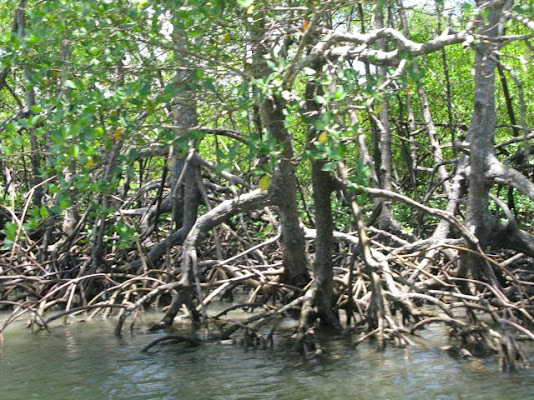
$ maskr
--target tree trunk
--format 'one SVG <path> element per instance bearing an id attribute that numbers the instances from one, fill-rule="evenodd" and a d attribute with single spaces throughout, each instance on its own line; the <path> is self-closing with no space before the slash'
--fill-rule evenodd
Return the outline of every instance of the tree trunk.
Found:
<path id="1" fill-rule="evenodd" d="M 381 188 L 385 190 L 391 191 L 392 187 L 391 143 L 391 136 L 389 120 L 389 103 L 386 95 L 384 92 L 380 97 L 381 101 L 380 110 L 378 114 L 380 135 L 379 138 L 380 160 L 379 176 Z M 385 230 L 389 230 L 392 225 L 392 202 L 384 198 L 381 203 L 381 209 L 378 222 L 379 228 Z M 383 3 L 379 2 L 375 8 L 375 24 L 377 29 L 384 28 Z M 378 75 L 383 83 L 387 78 L 387 67 L 382 65 L 378 67 Z M 386 45 L 385 40 L 381 39 L 377 41 L 379 49 L 386 51 Z"/>
<path id="2" fill-rule="evenodd" d="M 342 329 L 337 315 L 334 310 L 333 281 L 333 267 L 332 256 L 334 223 L 332 213 L 331 195 L 334 190 L 333 179 L 330 172 L 321 170 L 325 164 L 326 160 L 312 160 L 312 181 L 316 231 L 315 250 L 315 258 L 313 266 L 313 276 L 315 281 L 316 293 L 315 301 L 321 325 L 338 330 Z M 314 99 L 316 94 L 323 94 L 319 86 L 314 83 L 308 83 L 306 89 L 307 113 L 317 119 L 322 111 Z M 310 125 L 307 140 L 308 145 L 316 138 L 318 133 L 314 127 Z"/>
<path id="3" fill-rule="evenodd" d="M 297 182 L 295 172 L 295 162 L 290 135 L 284 125 L 283 104 L 282 100 L 275 97 L 264 101 L 261 108 L 264 123 L 268 131 L 276 140 L 281 151 L 279 163 L 272 184 L 273 201 L 279 209 L 283 250 L 283 262 L 284 268 L 283 281 L 290 283 L 299 283 L 299 281 L 306 280 L 308 275 L 304 233 L 300 224 L 297 202 Z"/>
<path id="4" fill-rule="evenodd" d="M 34 206 L 40 207 L 42 204 L 42 199 L 44 195 L 43 188 L 38 184 L 42 181 L 40 172 L 41 162 L 41 151 L 38 138 L 33 127 L 29 127 L 28 131 L 30 138 L 31 153 L 30 156 L 32 176 L 31 183 L 34 189 L 32 199 Z M 36 104 L 36 95 L 32 81 L 32 68 L 26 63 L 23 68 L 26 81 L 26 88 L 25 92 L 26 100 L 26 111 L 28 116 L 34 115 L 32 109 Z M 21 0 L 15 14 L 14 30 L 22 37 L 26 34 L 26 10 L 27 4 L 26 0 Z"/>
<path id="5" fill-rule="evenodd" d="M 313 268 L 315 283 L 317 288 L 316 297 L 316 304 L 321 325 L 341 330 L 341 326 L 338 318 L 333 309 L 334 304 L 333 287 L 333 266 L 332 259 L 333 237 L 333 225 L 331 201 L 331 195 L 333 190 L 333 186 L 328 172 L 322 171 L 324 161 L 312 161 L 312 176 L 313 194 L 317 235 L 315 242 L 315 257 Z"/>
<path id="6" fill-rule="evenodd" d="M 479 43 L 476 48 L 475 67 L 474 111 L 469 130 L 470 169 L 468 178 L 469 182 L 467 223 L 469 227 L 480 241 L 483 247 L 487 239 L 492 226 L 492 219 L 488 209 L 490 183 L 487 178 L 487 174 L 489 167 L 488 162 L 494 153 L 493 145 L 494 141 L 495 117 L 495 71 L 496 63 L 492 52 L 496 49 L 489 43 Z M 482 25 L 479 30 L 480 34 L 495 37 L 498 33 L 501 7 L 491 6 L 487 21 L 480 21 Z M 480 6 L 489 5 L 494 2 L 487 0 L 479 1 Z"/>
<path id="7" fill-rule="evenodd" d="M 273 202 L 279 209 L 281 228 L 282 251 L 284 271 L 281 279 L 285 282 L 295 284 L 301 284 L 308 280 L 307 262 L 304 233 L 300 223 L 297 201 L 297 181 L 295 173 L 296 162 L 294 155 L 291 136 L 285 126 L 284 101 L 275 93 L 264 99 L 260 107 L 260 113 L 263 121 L 263 125 L 269 134 L 276 139 L 277 146 L 280 151 L 280 158 L 271 183 Z M 263 78 L 269 75 L 270 71 L 265 58 L 269 51 L 265 43 L 265 22 L 262 18 L 259 23 L 251 32 L 253 51 L 252 73 L 255 78 Z"/>
<path id="8" fill-rule="evenodd" d="M 495 72 L 496 64 L 494 52 L 496 48 L 492 42 L 481 41 L 476 45 L 475 67 L 474 109 L 468 132 L 469 150 L 469 171 L 468 175 L 469 187 L 467 199 L 467 208 L 466 223 L 468 227 L 478 240 L 482 249 L 486 246 L 493 230 L 496 225 L 489 210 L 489 194 L 491 182 L 488 178 L 491 163 L 494 159 L 495 101 Z M 476 3 L 481 9 L 476 21 L 479 25 L 478 33 L 494 39 L 502 28 L 501 17 L 505 1 L 481 0 Z M 470 271 L 474 278 L 478 278 L 481 272 L 486 265 L 480 257 L 472 255 L 464 255 L 461 271 Z"/>
<path id="9" fill-rule="evenodd" d="M 199 193 L 196 183 L 196 175 L 199 167 L 192 157 L 196 144 L 189 140 L 187 149 L 172 147 L 170 175 L 172 219 L 175 231 L 185 227 L 186 235 L 195 222 L 197 215 Z M 198 124 L 195 94 L 190 82 L 191 76 L 191 70 L 184 59 L 184 55 L 187 47 L 184 38 L 185 33 L 181 31 L 179 27 L 175 26 L 174 45 L 176 63 L 179 67 L 175 76 L 175 85 L 181 88 L 180 97 L 172 109 L 171 114 L 177 138 L 185 135 Z"/>

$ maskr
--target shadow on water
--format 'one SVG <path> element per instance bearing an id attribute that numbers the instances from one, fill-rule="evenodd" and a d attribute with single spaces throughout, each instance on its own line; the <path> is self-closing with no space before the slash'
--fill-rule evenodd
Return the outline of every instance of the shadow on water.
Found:
<path id="1" fill-rule="evenodd" d="M 480 363 L 452 358 L 438 349 L 432 338 L 440 334 L 437 330 L 428 332 L 429 340 L 421 341 L 424 346 L 408 350 L 390 349 L 378 353 L 367 343 L 355 348 L 349 339 L 339 338 L 323 341 L 330 353 L 321 359 L 306 360 L 295 354 L 290 344 L 279 343 L 274 350 L 248 350 L 239 346 L 216 343 L 206 343 L 192 349 L 183 344 L 156 346 L 147 353 L 140 353 L 143 347 L 161 335 L 127 334 L 122 338 L 113 337 L 114 321 L 92 321 L 56 328 L 50 335 L 46 333 L 28 334 L 22 325 L 14 326 L 7 331 L 4 342 L 0 346 L 0 400 L 37 399 L 331 399 L 534 399 L 534 370 L 525 370 L 510 374 L 500 373 L 492 361 Z"/>

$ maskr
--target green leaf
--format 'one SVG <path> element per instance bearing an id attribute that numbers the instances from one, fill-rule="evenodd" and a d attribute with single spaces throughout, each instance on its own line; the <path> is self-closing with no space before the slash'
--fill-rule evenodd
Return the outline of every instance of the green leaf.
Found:
<path id="1" fill-rule="evenodd" d="M 250 7 L 254 2 L 254 0 L 238 0 L 237 2 L 241 7 L 246 8 Z"/>
<path id="2" fill-rule="evenodd" d="M 323 171 L 328 172 L 332 172 L 336 170 L 337 166 L 337 162 L 335 161 L 332 161 L 325 163 L 321 169 Z"/>
<path id="3" fill-rule="evenodd" d="M 65 82 L 65 86 L 72 89 L 76 89 L 77 87 L 75 83 L 71 80 L 66 80 Z"/>
<path id="4" fill-rule="evenodd" d="M 322 96 L 318 95 L 314 97 L 314 101 L 318 104 L 320 104 L 322 105 L 327 103 L 326 99 Z"/>
<path id="5" fill-rule="evenodd" d="M 260 188 L 262 190 L 268 190 L 270 186 L 270 183 L 271 179 L 269 175 L 263 175 L 265 176 L 261 177 L 258 183 L 258 188 Z"/>
<path id="6" fill-rule="evenodd" d="M 60 198 L 59 204 L 59 208 L 60 206 L 61 210 L 64 210 L 70 207 L 71 205 L 71 203 L 69 199 L 65 198 L 61 199 Z"/>

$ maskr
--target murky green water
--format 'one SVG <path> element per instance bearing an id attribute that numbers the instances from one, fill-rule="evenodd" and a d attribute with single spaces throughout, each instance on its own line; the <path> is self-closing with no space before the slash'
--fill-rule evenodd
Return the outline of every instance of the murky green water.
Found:
<path id="1" fill-rule="evenodd" d="M 239 346 L 209 343 L 196 348 L 186 348 L 180 345 L 157 346 L 147 354 L 140 352 L 141 348 L 161 335 L 127 334 L 120 339 L 113 336 L 113 321 L 96 320 L 57 328 L 50 335 L 44 332 L 29 334 L 21 325 L 10 327 L 5 333 L 4 343 L 0 343 L 0 400 L 35 399 L 328 399 L 534 399 L 534 369 L 508 374 L 499 373 L 494 363 L 477 364 L 469 361 L 454 359 L 437 349 L 438 343 L 427 339 L 425 348 L 406 350 L 392 349 L 380 353 L 365 344 L 355 349 L 347 340 L 339 339 L 326 342 L 330 354 L 320 360 L 306 361 L 292 352 L 290 347 L 279 345 L 273 350 L 247 350 Z"/>

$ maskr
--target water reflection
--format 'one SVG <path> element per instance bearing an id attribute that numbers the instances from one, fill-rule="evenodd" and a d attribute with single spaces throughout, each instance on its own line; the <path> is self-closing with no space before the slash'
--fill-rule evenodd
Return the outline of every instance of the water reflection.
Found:
<path id="1" fill-rule="evenodd" d="M 125 335 L 122 340 L 113 336 L 113 323 L 109 321 L 92 321 L 55 329 L 52 333 L 27 334 L 21 325 L 8 330 L 4 343 L 0 345 L 0 400 L 38 399 L 313 399 L 529 399 L 534 392 L 534 371 L 529 370 L 511 374 L 500 374 L 493 363 L 486 363 L 482 370 L 471 362 L 453 359 L 430 344 L 428 348 L 404 350 L 390 349 L 380 354 L 371 347 L 362 345 L 355 349 L 350 340 L 339 338 L 326 343 L 330 353 L 323 359 L 306 361 L 295 355 L 290 345 L 280 344 L 273 350 L 246 350 L 238 346 L 211 343 L 192 348 L 182 345 L 165 345 L 154 347 L 147 355 L 139 351 L 157 335 Z"/>

